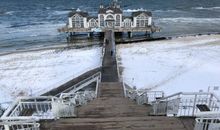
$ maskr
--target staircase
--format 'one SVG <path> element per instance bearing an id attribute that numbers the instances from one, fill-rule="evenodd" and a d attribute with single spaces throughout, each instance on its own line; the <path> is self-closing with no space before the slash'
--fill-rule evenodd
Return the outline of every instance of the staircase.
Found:
<path id="1" fill-rule="evenodd" d="M 121 117 L 140 116 L 147 116 L 150 112 L 152 108 L 148 104 L 148 106 L 137 105 L 136 102 L 132 101 L 127 98 L 124 98 L 122 83 L 113 82 L 109 82 L 111 83 L 101 83 L 99 89 L 99 98 L 95 99 L 85 106 L 79 107 L 78 110 L 78 117 L 83 118 L 92 118 Z"/>
<path id="2" fill-rule="evenodd" d="M 116 82 L 101 82 L 99 88 L 98 98 L 90 102 L 84 106 L 78 107 L 77 118 L 67 119 L 60 119 L 54 122 L 49 123 L 42 125 L 41 130 L 47 129 L 54 130 L 113 130 L 193 130 L 193 126 L 191 127 L 187 126 L 188 123 L 184 123 L 181 118 L 170 117 L 162 116 L 149 116 L 149 113 L 152 112 L 152 107 L 149 105 L 137 105 L 137 103 L 127 98 L 124 98 L 123 91 L 122 83 Z M 194 121 L 192 118 L 191 123 Z"/>
<path id="3" fill-rule="evenodd" d="M 105 32 L 105 37 L 108 42 L 105 47 L 105 54 L 103 59 L 101 83 L 99 83 L 98 94 L 96 99 L 83 106 L 77 107 L 77 118 L 60 119 L 55 121 L 49 122 L 41 122 L 41 130 L 193 130 L 193 127 L 189 127 L 187 122 L 180 118 L 161 116 L 148 116 L 152 111 L 152 105 L 139 105 L 134 101 L 125 97 L 122 83 L 118 82 L 117 67 L 115 53 L 115 49 L 114 32 L 110 31 Z M 191 120 L 193 123 L 194 119 Z"/>

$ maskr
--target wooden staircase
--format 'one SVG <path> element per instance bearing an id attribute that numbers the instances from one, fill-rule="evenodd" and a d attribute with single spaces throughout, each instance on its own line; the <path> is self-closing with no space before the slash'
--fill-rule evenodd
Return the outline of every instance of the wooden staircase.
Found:
<path id="1" fill-rule="evenodd" d="M 116 59 L 115 54 L 111 55 L 111 51 L 115 49 L 115 43 L 114 38 L 113 31 L 108 31 L 105 33 L 105 37 L 108 42 L 105 47 L 105 54 L 103 59 L 101 84 L 100 82 L 98 92 L 98 97 L 94 100 L 83 106 L 77 107 L 77 118 L 61 119 L 55 121 L 47 122 L 41 122 L 41 130 L 193 130 L 192 122 L 194 122 L 194 119 L 183 120 L 180 118 L 161 116 L 148 116 L 152 111 L 152 105 L 139 105 L 135 102 L 125 97 L 122 83 L 118 82 L 118 77 Z"/>
<path id="2" fill-rule="evenodd" d="M 152 107 L 149 105 L 137 105 L 136 102 L 124 97 L 122 83 L 114 82 L 110 82 L 108 83 L 101 83 L 99 87 L 98 98 L 90 102 L 84 106 L 78 107 L 77 114 L 77 118 L 62 119 L 49 123 L 44 123 L 41 127 L 42 130 L 101 130 L 193 130 L 193 126 L 191 127 L 187 126 L 180 118 L 161 116 L 149 116 L 149 114 L 152 110 Z M 195 120 L 191 119 L 191 123 Z M 189 121 L 187 119 L 187 124 Z"/>
<path id="3" fill-rule="evenodd" d="M 151 111 L 151 106 L 148 106 L 138 105 L 133 101 L 129 100 L 128 98 L 124 98 L 122 83 L 115 82 L 112 82 L 108 83 L 101 83 L 99 89 L 99 94 L 98 92 L 99 97 L 96 99 L 92 101 L 85 106 L 79 107 L 78 110 L 78 117 L 84 118 L 88 118 L 95 117 L 93 118 L 114 117 L 121 117 L 140 116 L 147 116 Z"/>

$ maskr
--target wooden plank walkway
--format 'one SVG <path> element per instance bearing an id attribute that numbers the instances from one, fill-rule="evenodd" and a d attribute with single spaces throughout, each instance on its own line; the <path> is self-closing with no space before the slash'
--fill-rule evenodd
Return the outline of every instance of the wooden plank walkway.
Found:
<path id="1" fill-rule="evenodd" d="M 139 105 L 134 101 L 124 97 L 123 85 L 118 80 L 117 66 L 116 62 L 115 51 L 114 35 L 112 31 L 107 31 L 105 35 L 107 40 L 103 62 L 102 75 L 102 81 L 99 85 L 98 97 L 94 100 L 83 106 L 77 107 L 77 118 L 73 118 L 61 119 L 53 121 L 41 121 L 41 130 L 193 130 L 194 119 L 190 118 L 189 119 L 183 118 L 185 119 L 180 118 L 161 116 L 149 116 L 152 111 L 152 105 Z"/>
<path id="2" fill-rule="evenodd" d="M 104 82 L 118 82 L 117 64 L 116 61 L 116 54 L 115 56 L 116 52 L 115 43 L 114 32 L 110 30 L 108 30 L 105 34 L 105 53 L 103 58 L 102 69 L 102 76 L 101 81 Z"/>

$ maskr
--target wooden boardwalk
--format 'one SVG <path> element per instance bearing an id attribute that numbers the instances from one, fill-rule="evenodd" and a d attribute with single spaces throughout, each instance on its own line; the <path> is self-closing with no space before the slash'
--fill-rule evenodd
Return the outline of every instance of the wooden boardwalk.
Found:
<path id="1" fill-rule="evenodd" d="M 152 111 L 152 105 L 137 105 L 136 102 L 124 97 L 123 85 L 118 80 L 117 67 L 115 54 L 115 50 L 114 35 L 112 31 L 107 31 L 105 35 L 107 40 L 103 62 L 102 75 L 102 81 L 99 85 L 98 97 L 94 100 L 83 106 L 77 108 L 77 118 L 73 118 L 61 119 L 55 121 L 51 121 L 41 122 L 41 130 L 193 130 L 194 119 L 188 118 L 180 118 L 161 116 L 149 116 Z"/>
<path id="2" fill-rule="evenodd" d="M 118 82 L 118 77 L 117 68 L 116 57 L 115 53 L 116 55 L 115 43 L 114 32 L 110 30 L 108 30 L 105 34 L 105 52 L 102 65 L 102 77 L 101 81 L 104 82 Z"/>

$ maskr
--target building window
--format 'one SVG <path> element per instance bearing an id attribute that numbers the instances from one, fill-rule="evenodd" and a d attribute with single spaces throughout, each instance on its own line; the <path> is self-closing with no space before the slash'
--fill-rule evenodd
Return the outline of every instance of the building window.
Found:
<path id="1" fill-rule="evenodd" d="M 96 20 L 95 19 L 91 19 L 89 23 L 90 25 L 88 26 L 92 27 L 96 27 Z"/>
<path id="2" fill-rule="evenodd" d="M 100 27 L 104 27 L 105 23 L 104 22 L 104 16 L 102 15 L 100 15 Z"/>
<path id="3" fill-rule="evenodd" d="M 125 19 L 124 22 L 124 27 L 126 28 L 130 28 L 131 26 L 131 20 L 129 19 Z"/>
<path id="4" fill-rule="evenodd" d="M 137 17 L 137 22 L 136 20 L 137 24 L 137 27 L 147 27 L 148 25 L 148 18 L 145 16 L 141 15 Z"/>
<path id="5" fill-rule="evenodd" d="M 109 15 L 105 18 L 108 20 L 114 20 L 114 17 L 111 15 Z"/>
<path id="6" fill-rule="evenodd" d="M 116 26 L 120 26 L 120 15 L 116 15 Z"/>
<path id="7" fill-rule="evenodd" d="M 72 22 L 73 24 L 73 28 L 83 28 L 84 26 L 83 17 L 79 16 L 80 15 L 77 15 L 73 16 Z"/>

